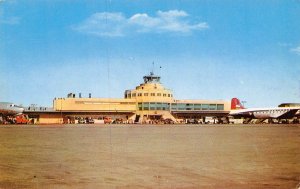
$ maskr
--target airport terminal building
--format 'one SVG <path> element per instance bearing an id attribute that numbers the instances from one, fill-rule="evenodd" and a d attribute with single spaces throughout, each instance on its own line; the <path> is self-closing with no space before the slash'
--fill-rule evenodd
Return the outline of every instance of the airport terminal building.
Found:
<path id="1" fill-rule="evenodd" d="M 219 119 L 227 116 L 230 110 L 231 102 L 222 100 L 180 100 L 174 99 L 172 91 L 164 87 L 160 81 L 160 76 L 154 75 L 152 71 L 150 74 L 143 77 L 144 82 L 135 88 L 124 92 L 124 98 L 93 98 L 90 94 L 88 98 L 82 98 L 80 93 L 78 96 L 70 92 L 66 98 L 55 98 L 53 101 L 53 108 L 26 108 L 25 113 L 36 120 L 34 122 L 41 124 L 74 123 L 78 122 L 78 119 L 84 117 L 89 117 L 100 120 L 106 117 L 110 117 L 113 120 L 120 120 L 127 123 L 149 123 L 167 119 L 176 122 L 184 122 L 188 119 L 196 119 L 201 120 L 204 122 L 209 118 Z"/>

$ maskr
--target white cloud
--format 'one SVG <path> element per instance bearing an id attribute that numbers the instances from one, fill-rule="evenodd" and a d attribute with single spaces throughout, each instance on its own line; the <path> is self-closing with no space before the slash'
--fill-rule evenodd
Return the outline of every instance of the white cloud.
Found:
<path id="1" fill-rule="evenodd" d="M 112 13 L 108 12 L 96 13 L 92 15 L 80 24 L 72 28 L 80 32 L 101 36 L 108 36 L 113 37 L 118 36 L 122 36 L 130 32 L 159 33 L 164 33 L 168 32 L 175 33 L 191 33 L 192 31 L 208 29 L 209 27 L 207 23 L 203 22 L 191 23 L 189 15 L 185 11 L 175 10 L 168 11 L 158 11 L 154 17 L 150 16 L 145 13 L 139 13 L 135 14 L 128 18 L 127 18 L 121 13 Z"/>
<path id="2" fill-rule="evenodd" d="M 299 55 L 300 55 L 300 46 L 297 47 L 292 49 L 291 50 L 291 51 Z"/>
<path id="3" fill-rule="evenodd" d="M 128 19 L 128 23 L 134 25 L 142 27 L 147 28 L 157 27 L 160 23 L 162 21 L 157 18 L 153 18 L 144 13 L 142 14 L 139 13 L 134 15 Z"/>
<path id="4" fill-rule="evenodd" d="M 121 36 L 123 35 L 123 31 L 124 23 L 126 22 L 126 18 L 124 17 L 122 13 L 115 13 L 103 12 L 101 13 L 96 13 L 91 16 L 78 26 L 74 26 L 73 29 L 84 33 L 96 35 L 101 36 L 112 36 L 110 37 L 117 36 Z"/>

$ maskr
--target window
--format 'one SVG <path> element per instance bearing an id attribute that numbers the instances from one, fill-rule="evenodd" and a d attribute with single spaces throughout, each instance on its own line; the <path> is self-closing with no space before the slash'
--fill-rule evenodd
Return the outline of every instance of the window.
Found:
<path id="1" fill-rule="evenodd" d="M 149 110 L 149 103 L 143 103 L 143 109 L 145 110 Z"/>
<path id="2" fill-rule="evenodd" d="M 157 96 L 161 96 L 161 93 L 157 93 Z"/>
<path id="3" fill-rule="evenodd" d="M 170 97 L 170 94 L 168 94 L 168 97 Z"/>
<path id="4" fill-rule="evenodd" d="M 217 110 L 224 110 L 224 104 L 217 104 Z"/>
<path id="5" fill-rule="evenodd" d="M 167 103 L 162 103 L 162 110 L 169 110 L 169 104 Z"/>
<path id="6" fill-rule="evenodd" d="M 159 103 L 159 101 L 156 105 L 156 109 L 158 110 L 162 110 L 162 103 Z"/>
<path id="7" fill-rule="evenodd" d="M 136 93 L 132 93 L 132 97 L 136 97 Z"/>
<path id="8" fill-rule="evenodd" d="M 142 93 L 138 93 L 138 96 L 142 96 Z"/>
<path id="9" fill-rule="evenodd" d="M 194 104 L 194 110 L 201 110 L 201 104 Z"/>
<path id="10" fill-rule="evenodd" d="M 209 110 L 216 110 L 216 104 L 210 104 L 209 106 Z"/>
<path id="11" fill-rule="evenodd" d="M 151 93 L 151 96 L 155 96 L 155 93 Z"/>
<path id="12" fill-rule="evenodd" d="M 176 103 L 173 103 L 171 104 L 172 110 L 177 110 L 177 104 Z"/>
<path id="13" fill-rule="evenodd" d="M 156 109 L 156 105 L 155 102 L 150 102 L 150 110 L 155 110 Z"/>
<path id="14" fill-rule="evenodd" d="M 163 97 L 166 97 L 166 94 L 163 94 Z"/>
<path id="15" fill-rule="evenodd" d="M 144 96 L 148 96 L 148 93 L 144 93 Z"/>
<path id="16" fill-rule="evenodd" d="M 186 104 L 177 104 L 178 110 L 186 110 Z"/>
<path id="17" fill-rule="evenodd" d="M 141 110 L 142 110 L 142 103 L 138 103 L 138 109 Z"/>
<path id="18" fill-rule="evenodd" d="M 207 104 L 202 104 L 202 110 L 208 110 L 209 109 L 209 105 Z"/>

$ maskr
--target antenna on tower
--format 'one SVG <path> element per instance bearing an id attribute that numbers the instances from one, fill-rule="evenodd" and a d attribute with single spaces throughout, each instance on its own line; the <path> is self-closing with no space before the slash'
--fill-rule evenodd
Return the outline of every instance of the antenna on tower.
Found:
<path id="1" fill-rule="evenodd" d="M 149 73 L 152 75 L 154 75 L 154 60 L 152 63 L 152 71 Z"/>
<path id="2" fill-rule="evenodd" d="M 159 73 L 160 77 L 161 75 L 162 66 L 158 67 L 160 68 Z"/>

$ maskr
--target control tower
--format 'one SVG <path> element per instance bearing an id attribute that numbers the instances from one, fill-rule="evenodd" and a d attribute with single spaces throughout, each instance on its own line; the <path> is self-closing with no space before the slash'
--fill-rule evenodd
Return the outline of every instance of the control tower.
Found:
<path id="1" fill-rule="evenodd" d="M 136 121 L 143 122 L 148 119 L 152 119 L 169 118 L 175 120 L 173 116 L 170 113 L 170 104 L 174 101 L 173 94 L 171 90 L 166 88 L 161 84 L 160 80 L 160 76 L 156 75 L 151 71 L 150 74 L 143 77 L 144 82 L 132 90 L 125 90 L 125 99 L 134 99 L 137 105 L 136 116 Z"/>
<path id="2" fill-rule="evenodd" d="M 160 83 L 160 76 L 153 75 L 155 74 L 152 72 L 150 72 L 150 75 L 147 75 L 143 77 L 144 81 L 144 83 Z"/>
<path id="3" fill-rule="evenodd" d="M 150 74 L 143 77 L 144 81 L 143 83 L 142 83 L 134 89 L 132 90 L 126 90 L 125 93 L 125 99 L 136 99 L 137 102 L 146 102 L 144 101 L 151 102 L 172 102 L 173 100 L 173 94 L 171 90 L 165 88 L 160 82 L 160 76 L 156 75 L 152 72 L 150 72 Z"/>

